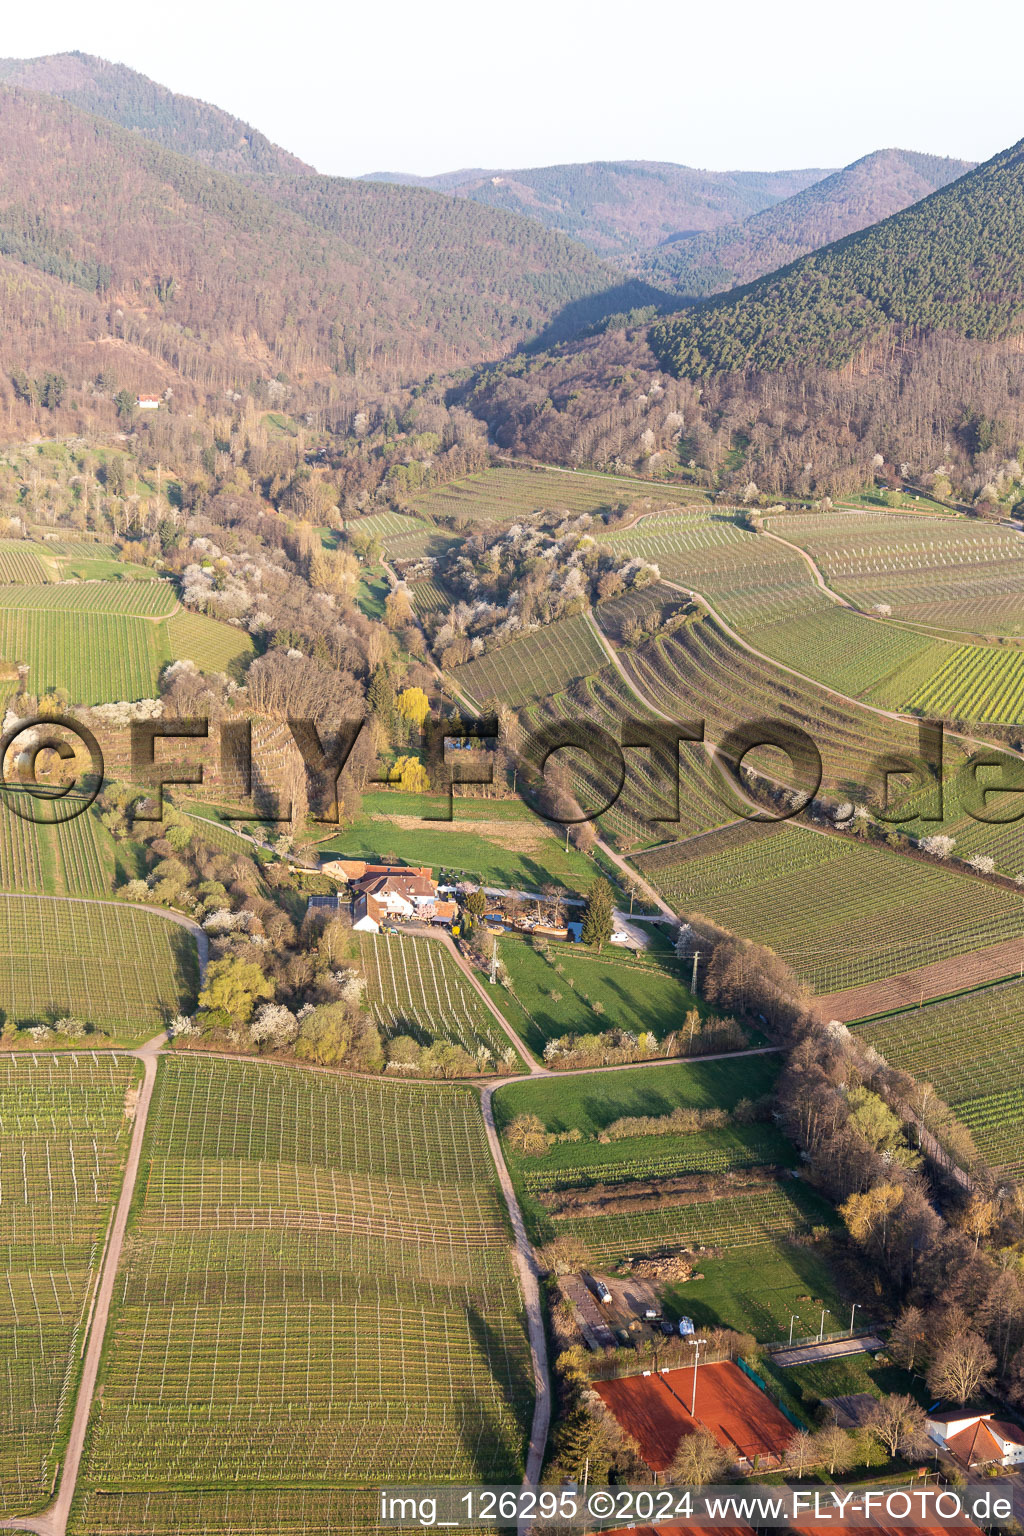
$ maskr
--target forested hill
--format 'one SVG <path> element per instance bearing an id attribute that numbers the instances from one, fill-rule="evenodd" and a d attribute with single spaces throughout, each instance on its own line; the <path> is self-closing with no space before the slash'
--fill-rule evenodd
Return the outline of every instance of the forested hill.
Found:
<path id="1" fill-rule="evenodd" d="M 705 296 L 726 291 L 784 267 L 803 255 L 850 235 L 910 206 L 973 168 L 971 162 L 893 149 L 876 151 L 735 226 L 728 226 L 708 234 L 668 243 L 649 253 L 640 267 L 652 280 L 688 296 Z"/>
<path id="2" fill-rule="evenodd" d="M 226 175 L 45 94 L 0 86 L 0 253 L 12 275 L 0 366 L 85 364 L 84 340 L 69 320 L 55 333 L 34 316 L 39 284 L 14 281 L 17 265 L 74 291 L 72 307 L 83 314 L 81 294 L 101 302 L 102 320 L 87 323 L 89 347 L 108 337 L 149 353 L 202 388 L 284 372 L 294 382 L 350 375 L 377 380 L 421 377 L 427 372 L 501 356 L 570 313 L 581 326 L 651 296 L 584 247 L 527 220 L 421 190 L 310 176 L 243 178 Z"/>
<path id="3" fill-rule="evenodd" d="M 558 165 L 525 170 L 497 171 L 468 170 L 424 178 L 377 172 L 365 180 L 413 183 L 502 210 L 520 213 L 582 241 L 602 255 L 618 259 L 670 240 L 732 225 L 791 196 L 831 173 L 824 169 L 810 169 L 769 172 L 711 172 L 663 162 L 623 161 Z"/>
<path id="4" fill-rule="evenodd" d="M 313 170 L 298 158 L 273 143 L 257 130 L 213 105 L 173 92 L 126 66 L 75 51 L 30 59 L 0 59 L 0 82 L 54 96 L 136 132 L 170 150 L 190 156 L 214 168 L 237 175 L 306 174 Z"/>
<path id="5" fill-rule="evenodd" d="M 712 374 L 776 370 L 792 364 L 838 370 L 868 344 L 895 329 L 949 333 L 973 340 L 1000 340 L 1024 330 L 1024 145 L 1022 141 L 920 203 L 735 292 L 651 326 L 649 344 L 662 365 L 677 374 L 695 378 Z"/>

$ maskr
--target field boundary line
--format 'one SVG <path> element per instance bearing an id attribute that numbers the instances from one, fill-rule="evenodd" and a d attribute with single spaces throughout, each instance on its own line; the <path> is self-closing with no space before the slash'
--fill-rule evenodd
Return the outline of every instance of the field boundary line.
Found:
<path id="1" fill-rule="evenodd" d="M 160 1034 L 135 1051 L 124 1052 L 143 1062 L 144 1075 L 136 1103 L 131 1140 L 94 1302 L 93 1313 L 69 1437 L 61 1469 L 56 1501 L 40 1515 L 22 1518 L 14 1517 L 0 1522 L 1 1529 L 33 1531 L 38 1536 L 65 1536 L 92 1410 L 100 1362 L 105 1343 L 111 1303 L 140 1165 L 143 1143 L 156 1076 L 158 1058 L 166 1042 L 166 1034 Z"/>
<path id="2" fill-rule="evenodd" d="M 546 1335 L 540 1287 L 540 1270 L 533 1247 L 529 1240 L 521 1210 L 504 1156 L 494 1119 L 492 1103 L 493 1092 L 504 1083 L 493 1083 L 482 1089 L 480 1100 L 486 1134 L 494 1165 L 513 1229 L 517 1267 L 519 1271 L 530 1344 L 536 1395 L 524 1480 L 528 1484 L 539 1484 L 551 1420 L 551 1386 Z"/>

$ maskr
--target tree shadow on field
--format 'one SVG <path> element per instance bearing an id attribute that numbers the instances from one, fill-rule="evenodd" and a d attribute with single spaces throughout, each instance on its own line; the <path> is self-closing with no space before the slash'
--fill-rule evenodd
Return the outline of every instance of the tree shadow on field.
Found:
<path id="1" fill-rule="evenodd" d="M 469 1305 L 466 1314 L 469 1333 L 481 1357 L 492 1373 L 498 1390 L 502 1390 L 519 1429 L 517 1436 L 507 1422 L 502 1422 L 488 1404 L 479 1398 L 467 1399 L 465 1416 L 459 1431 L 475 1474 L 481 1482 L 517 1481 L 523 1473 L 532 1418 L 535 1389 L 529 1366 L 506 1351 L 505 1343 L 476 1306 Z"/>

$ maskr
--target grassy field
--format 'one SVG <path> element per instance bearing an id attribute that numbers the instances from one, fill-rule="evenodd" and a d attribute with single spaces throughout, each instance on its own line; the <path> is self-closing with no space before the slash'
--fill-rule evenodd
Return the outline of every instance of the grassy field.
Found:
<path id="1" fill-rule="evenodd" d="M 733 1061 L 696 1062 L 608 1072 L 598 1077 L 578 1077 L 510 1085 L 495 1094 L 495 1116 L 505 1144 L 505 1154 L 523 1193 L 535 1228 L 550 1236 L 553 1229 L 536 1200 L 545 1191 L 687 1174 L 718 1173 L 767 1165 L 789 1167 L 795 1163 L 795 1150 L 770 1123 L 732 1124 L 685 1134 L 653 1134 L 601 1140 L 609 1125 L 623 1116 L 664 1115 L 677 1108 L 732 1110 L 742 1098 L 757 1098 L 770 1091 L 779 1067 L 773 1056 Z M 581 1139 L 557 1141 L 539 1156 L 521 1154 L 508 1142 L 507 1129 L 515 1115 L 536 1113 L 547 1130 L 556 1134 L 577 1133 Z"/>
<path id="2" fill-rule="evenodd" d="M 701 492 L 689 487 L 584 471 L 570 472 L 562 470 L 509 465 L 488 469 L 447 485 L 420 493 L 414 500 L 416 508 L 433 516 L 497 523 L 512 523 L 542 512 L 599 514 L 646 502 L 652 507 L 697 505 L 706 500 Z"/>
<path id="3" fill-rule="evenodd" d="M 517 1114 L 536 1113 L 549 1131 L 557 1133 L 578 1129 L 587 1138 L 595 1138 L 614 1121 L 625 1116 L 664 1115 L 679 1107 L 732 1109 L 741 1098 L 759 1096 L 771 1090 L 778 1072 L 778 1063 L 772 1055 L 707 1062 L 671 1063 L 603 1072 L 599 1074 L 549 1078 L 509 1085 L 498 1090 L 494 1098 L 495 1120 L 501 1132 Z M 544 1160 L 529 1159 L 530 1167 Z"/>
<path id="4" fill-rule="evenodd" d="M 848 838 L 820 835 L 790 824 L 762 827 L 735 847 L 716 849 L 709 838 L 701 857 L 693 858 L 685 845 L 636 857 L 639 869 L 679 911 L 703 913 L 723 925 L 775 950 L 812 989 L 825 993 L 855 986 L 1019 935 L 1021 918 L 1019 896 L 961 872 Z"/>
<path id="5" fill-rule="evenodd" d="M 21 1027 L 71 1016 L 123 1041 L 137 1041 L 155 1035 L 169 1018 L 194 1007 L 197 972 L 195 941 L 183 928 L 160 917 L 119 903 L 89 904 L 50 898 L 0 895 L 0 996 L 5 1023 Z"/>
<path id="6" fill-rule="evenodd" d="M 983 1159 L 1018 1178 L 1024 1171 L 1024 983 L 1010 982 L 887 1017 L 857 1030 L 893 1064 L 913 1074 L 920 1081 L 930 1083 L 970 1129 Z"/>
<path id="7" fill-rule="evenodd" d="M 683 968 L 670 957 L 660 962 L 604 952 L 600 956 L 573 946 L 553 945 L 548 956 L 538 954 L 530 943 L 519 937 L 506 937 L 499 942 L 499 953 L 507 969 L 512 992 L 531 1021 L 526 1043 L 533 1052 L 541 1054 L 548 1040 L 567 1034 L 595 1033 L 614 1026 L 634 1032 L 650 1031 L 660 1038 L 681 1027 L 686 1012 L 696 1004 L 683 979 Z"/>
<path id="8" fill-rule="evenodd" d="M 587 613 L 581 613 L 538 629 L 454 669 L 451 675 L 453 686 L 478 706 L 517 708 L 523 704 L 560 692 L 572 682 L 598 671 L 607 663 L 607 658 Z"/>
<path id="9" fill-rule="evenodd" d="M 140 1066 L 128 1056 L 113 1054 L 0 1055 L 0 1254 L 5 1278 L 0 1297 L 0 1518 L 42 1507 L 48 1500 L 70 1423 L 90 1294 L 95 1283 L 109 1214 L 117 1193 L 130 1133 L 125 1097 L 142 1075 Z"/>
<path id="10" fill-rule="evenodd" d="M 375 620 L 382 620 L 385 612 L 385 603 L 390 591 L 390 582 L 384 574 L 374 571 L 364 570 L 361 574 L 356 586 L 355 599 L 357 605 L 366 616 Z"/>
<path id="11" fill-rule="evenodd" d="M 336 1517 L 346 1486 L 372 1487 L 380 1480 L 518 1482 L 533 1404 L 533 1382 L 520 1294 L 511 1261 L 508 1230 L 475 1092 L 454 1087 L 354 1080 L 278 1066 L 220 1062 L 179 1055 L 160 1063 L 126 1265 L 119 1283 L 74 1530 L 83 1533 L 182 1530 L 186 1508 L 194 1530 L 315 1533 L 352 1527 Z M 226 1514 L 246 1489 L 246 1513 Z"/>
<path id="12" fill-rule="evenodd" d="M 489 886 L 536 891 L 548 880 L 572 891 L 584 892 L 601 871 L 592 860 L 570 848 L 522 801 L 456 797 L 452 820 L 425 821 L 425 816 L 445 817 L 448 803 L 443 797 L 410 795 L 386 790 L 365 794 L 360 817 L 332 839 L 316 845 L 323 856 L 394 858 L 413 864 L 429 865 Z"/>
<path id="13" fill-rule="evenodd" d="M 674 1312 L 689 1315 L 698 1327 L 726 1326 L 749 1332 L 765 1344 L 787 1337 L 791 1315 L 798 1315 L 797 1332 L 818 1332 L 824 1307 L 826 1333 L 849 1327 L 849 1307 L 841 1296 L 822 1247 L 782 1235 L 733 1248 L 723 1255 L 701 1256 L 702 1279 L 665 1287 L 665 1302 Z"/>
<path id="14" fill-rule="evenodd" d="M 511 1072 L 523 1069 L 509 1039 L 445 947 L 433 939 L 398 933 L 391 935 L 360 934 L 360 950 L 367 983 L 367 1001 L 385 1039 L 400 1034 L 412 1035 L 421 1045 L 439 1039 L 463 1046 L 483 1069 L 493 1070 L 498 1063 Z M 500 1010 L 501 993 L 495 992 L 495 1001 Z"/>

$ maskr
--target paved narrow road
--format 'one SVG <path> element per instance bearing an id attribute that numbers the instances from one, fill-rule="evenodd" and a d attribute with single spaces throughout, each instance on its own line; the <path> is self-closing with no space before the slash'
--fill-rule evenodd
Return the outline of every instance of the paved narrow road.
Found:
<path id="1" fill-rule="evenodd" d="M 131 1140 L 113 1223 L 104 1255 L 67 1447 L 61 1468 L 56 1500 L 41 1515 L 0 1521 L 0 1529 L 31 1531 L 37 1536 L 65 1536 L 92 1407 L 111 1303 L 139 1168 L 147 1120 L 156 1076 L 157 1058 L 167 1038 L 161 1034 L 130 1054 L 143 1062 L 143 1080 L 135 1106 Z"/>

